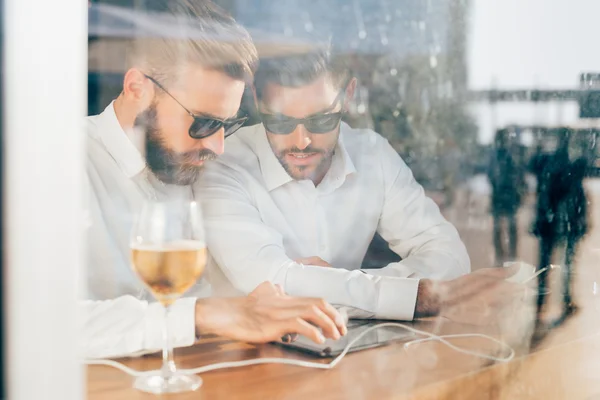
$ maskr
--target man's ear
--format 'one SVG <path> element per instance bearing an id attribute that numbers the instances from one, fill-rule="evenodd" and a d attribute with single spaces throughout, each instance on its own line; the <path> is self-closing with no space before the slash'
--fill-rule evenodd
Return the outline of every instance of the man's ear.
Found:
<path id="1" fill-rule="evenodd" d="M 348 85 L 346 89 L 346 93 L 344 105 L 344 110 L 348 111 L 347 110 L 349 105 L 350 100 L 353 99 L 355 91 L 357 84 L 357 80 L 354 76 L 354 78 L 352 78 Z"/>
<path id="2" fill-rule="evenodd" d="M 147 78 L 143 72 L 136 68 L 131 68 L 125 73 L 123 84 L 123 94 L 128 101 L 137 105 L 138 111 L 141 112 L 150 106 L 155 94 L 155 88 L 153 83 Z"/>

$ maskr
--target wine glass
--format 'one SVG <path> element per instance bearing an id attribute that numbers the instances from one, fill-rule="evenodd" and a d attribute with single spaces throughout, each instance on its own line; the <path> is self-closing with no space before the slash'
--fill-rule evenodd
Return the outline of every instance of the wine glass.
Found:
<path id="1" fill-rule="evenodd" d="M 134 384 L 135 388 L 146 392 L 158 394 L 198 390 L 203 380 L 197 375 L 184 374 L 177 371 L 173 358 L 173 351 L 170 341 L 168 326 L 169 307 L 185 292 L 192 287 L 204 271 L 207 257 L 200 205 L 193 201 L 183 201 L 175 200 L 166 202 L 157 202 L 149 201 L 144 204 L 132 230 L 131 241 L 131 257 L 133 269 L 153 295 L 164 307 L 164 317 L 163 330 L 164 344 L 162 354 L 163 361 L 162 368 L 154 374 L 137 378 Z"/>

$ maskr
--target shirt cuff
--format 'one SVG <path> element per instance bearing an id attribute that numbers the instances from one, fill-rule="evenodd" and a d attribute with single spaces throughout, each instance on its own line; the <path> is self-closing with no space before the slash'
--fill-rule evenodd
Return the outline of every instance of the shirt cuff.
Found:
<path id="1" fill-rule="evenodd" d="M 419 281 L 419 279 L 389 277 L 385 277 L 379 281 L 379 293 L 378 304 L 376 312 L 376 317 L 380 319 L 401 320 L 409 321 L 413 319 L 416 304 Z"/>
<path id="2" fill-rule="evenodd" d="M 395 277 L 406 278 L 411 277 L 415 274 L 414 270 L 398 261 L 397 263 L 391 263 L 382 268 L 370 269 L 362 269 L 361 271 L 374 276 L 389 277 Z"/>
<path id="3" fill-rule="evenodd" d="M 169 329 L 170 342 L 173 347 L 182 347 L 191 346 L 196 341 L 195 328 L 195 312 L 196 298 L 190 297 L 178 300 L 170 306 L 168 323 Z M 146 329 L 145 348 L 158 350 L 163 348 L 163 319 L 164 312 L 162 304 L 158 303 L 153 303 L 148 306 L 146 318 Z"/>

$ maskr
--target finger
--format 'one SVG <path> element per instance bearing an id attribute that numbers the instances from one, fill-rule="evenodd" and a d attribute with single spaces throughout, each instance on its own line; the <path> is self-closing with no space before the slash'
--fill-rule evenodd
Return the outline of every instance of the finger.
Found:
<path id="1" fill-rule="evenodd" d="M 325 336 L 337 340 L 345 331 L 345 325 L 341 324 L 343 328 L 338 328 L 337 324 L 334 322 L 337 315 L 339 315 L 335 309 L 333 309 L 334 315 L 330 316 L 319 307 L 321 300 L 291 298 L 286 302 L 281 301 L 271 302 L 270 306 L 272 311 L 270 315 L 272 319 L 279 320 L 288 320 L 294 318 L 301 318 L 311 323 L 322 330 Z"/>
<path id="2" fill-rule="evenodd" d="M 307 304 L 313 305 L 319 308 L 335 325 L 339 334 L 343 335 L 347 334 L 347 329 L 346 325 L 347 321 L 347 313 L 345 317 L 329 303 L 323 299 L 315 298 L 302 298 L 297 299 Z"/>
<path id="3" fill-rule="evenodd" d="M 296 341 L 298 337 L 298 334 L 296 333 L 287 333 L 281 337 L 281 341 L 284 343 L 292 343 Z"/>
<path id="4" fill-rule="evenodd" d="M 321 299 L 317 299 L 317 304 L 322 311 L 332 320 L 333 320 L 338 330 L 341 335 L 347 335 L 347 325 L 348 317 L 346 313 L 343 315 L 329 303 Z"/>
<path id="5" fill-rule="evenodd" d="M 307 308 L 306 310 L 301 316 L 303 319 L 315 325 L 321 329 L 325 337 L 337 340 L 341 337 L 341 333 L 334 322 L 334 320 L 324 313 L 321 309 L 314 305 Z"/>
<path id="6" fill-rule="evenodd" d="M 326 333 L 328 337 L 337 338 L 347 334 L 347 326 L 346 328 L 347 317 L 342 316 L 334 307 L 323 299 L 313 298 L 301 298 L 285 296 L 273 301 L 269 299 L 269 307 L 271 310 L 271 317 L 275 319 L 283 319 L 296 317 L 311 318 L 311 322 L 322 328 Z M 332 331 L 329 327 L 333 324 L 335 333 L 329 333 Z"/>
<path id="7" fill-rule="evenodd" d="M 293 332 L 304 336 L 317 343 L 321 344 L 325 342 L 325 338 L 319 330 L 319 329 L 307 322 L 300 318 L 291 318 L 279 322 L 279 332 Z"/>

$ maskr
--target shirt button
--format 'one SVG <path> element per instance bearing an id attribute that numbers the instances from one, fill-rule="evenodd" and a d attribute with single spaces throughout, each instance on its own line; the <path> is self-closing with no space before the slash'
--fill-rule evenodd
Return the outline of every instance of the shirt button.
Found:
<path id="1" fill-rule="evenodd" d="M 326 245 L 322 244 L 321 246 L 320 244 L 320 249 L 321 251 L 325 251 L 327 249 Z"/>

